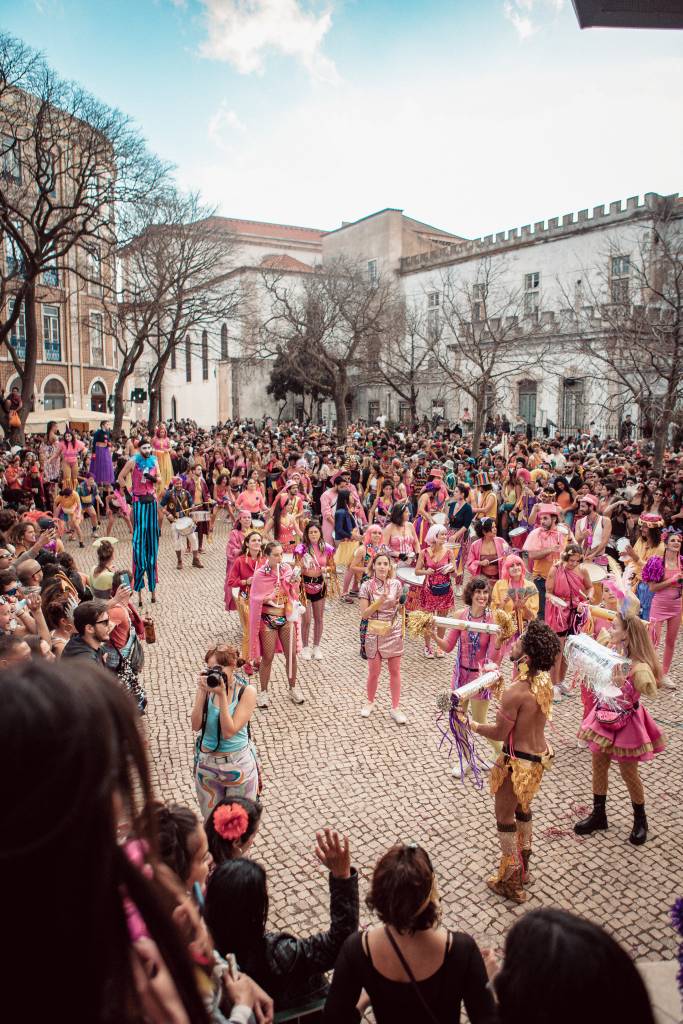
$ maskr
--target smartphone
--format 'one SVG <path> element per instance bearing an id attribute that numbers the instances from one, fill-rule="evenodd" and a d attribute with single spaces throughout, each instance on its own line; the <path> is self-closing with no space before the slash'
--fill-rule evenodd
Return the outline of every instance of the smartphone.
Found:
<path id="1" fill-rule="evenodd" d="M 131 580 L 129 572 L 122 572 L 120 575 L 121 581 L 121 585 L 125 587 L 130 588 L 131 584 Z"/>
<path id="2" fill-rule="evenodd" d="M 192 891 L 194 899 L 200 914 L 203 914 L 204 910 L 204 898 L 201 887 L 199 882 L 194 882 Z"/>
<path id="3" fill-rule="evenodd" d="M 26 599 L 22 599 L 17 601 L 14 608 L 15 614 L 19 613 L 26 609 L 27 605 Z"/>

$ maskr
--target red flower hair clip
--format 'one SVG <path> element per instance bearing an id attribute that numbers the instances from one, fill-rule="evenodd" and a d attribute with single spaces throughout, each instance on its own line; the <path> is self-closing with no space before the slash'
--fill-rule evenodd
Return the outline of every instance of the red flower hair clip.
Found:
<path id="1" fill-rule="evenodd" d="M 235 840 L 241 838 L 247 830 L 249 821 L 248 812 L 238 804 L 230 804 L 218 807 L 213 816 L 213 822 L 215 830 L 224 840 Z"/>

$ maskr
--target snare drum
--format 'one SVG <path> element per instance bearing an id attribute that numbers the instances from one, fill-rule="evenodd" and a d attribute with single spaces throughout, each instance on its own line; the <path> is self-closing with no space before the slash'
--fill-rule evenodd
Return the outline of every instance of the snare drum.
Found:
<path id="1" fill-rule="evenodd" d="M 438 512 L 433 514 L 432 518 L 435 525 L 445 525 L 447 521 L 447 517 L 446 513 L 442 512 Z"/>
<path id="2" fill-rule="evenodd" d="M 529 531 L 527 525 L 520 525 L 509 531 L 509 539 L 511 547 L 515 550 L 518 551 L 522 550 Z"/>
<path id="3" fill-rule="evenodd" d="M 184 516 L 175 520 L 173 525 L 180 536 L 189 536 L 195 529 L 195 524 L 192 517 Z"/>
<path id="4" fill-rule="evenodd" d="M 194 511 L 190 513 L 194 522 L 197 523 L 209 522 L 211 517 L 210 511 Z"/>
<path id="5" fill-rule="evenodd" d="M 587 561 L 584 565 L 593 584 L 601 583 L 608 576 L 608 571 L 607 567 L 595 564 Z"/>
<path id="6" fill-rule="evenodd" d="M 255 530 L 262 530 L 265 525 L 265 521 L 261 519 L 252 517 L 252 528 Z"/>
<path id="7" fill-rule="evenodd" d="M 415 572 L 413 568 L 405 565 L 399 565 L 396 570 L 396 576 L 398 579 L 412 587 L 422 587 L 425 580 L 425 576 L 418 576 Z"/>

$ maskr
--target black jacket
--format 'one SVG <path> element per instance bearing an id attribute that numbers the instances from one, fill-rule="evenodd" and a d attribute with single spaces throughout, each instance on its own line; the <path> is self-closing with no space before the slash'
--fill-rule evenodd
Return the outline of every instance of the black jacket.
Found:
<path id="1" fill-rule="evenodd" d="M 265 948 L 257 963 L 241 959 L 240 965 L 274 1000 L 276 1011 L 303 1004 L 326 996 L 329 986 L 323 974 L 334 967 L 338 954 L 346 938 L 358 929 L 359 913 L 358 874 L 352 869 L 351 877 L 346 879 L 329 876 L 331 924 L 329 930 L 302 939 L 284 932 L 271 932 L 265 934 Z"/>
<path id="2" fill-rule="evenodd" d="M 92 648 L 77 634 L 70 638 L 64 648 L 61 657 L 66 658 L 87 657 L 98 664 L 103 665 L 102 658 L 99 651 Z"/>

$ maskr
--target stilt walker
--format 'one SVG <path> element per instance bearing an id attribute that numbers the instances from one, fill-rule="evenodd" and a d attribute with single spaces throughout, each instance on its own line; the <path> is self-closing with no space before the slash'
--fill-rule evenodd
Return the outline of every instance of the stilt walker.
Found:
<path id="1" fill-rule="evenodd" d="M 145 578 L 151 594 L 151 600 L 154 604 L 157 579 L 157 563 L 160 532 L 155 488 L 159 473 L 158 463 L 149 441 L 146 437 L 141 443 L 138 452 L 126 463 L 118 477 L 118 483 L 122 485 L 129 473 L 132 477 L 133 511 L 133 535 L 132 539 L 133 561 L 133 590 L 139 595 L 139 605 L 142 606 L 142 592 L 145 586 Z"/>

